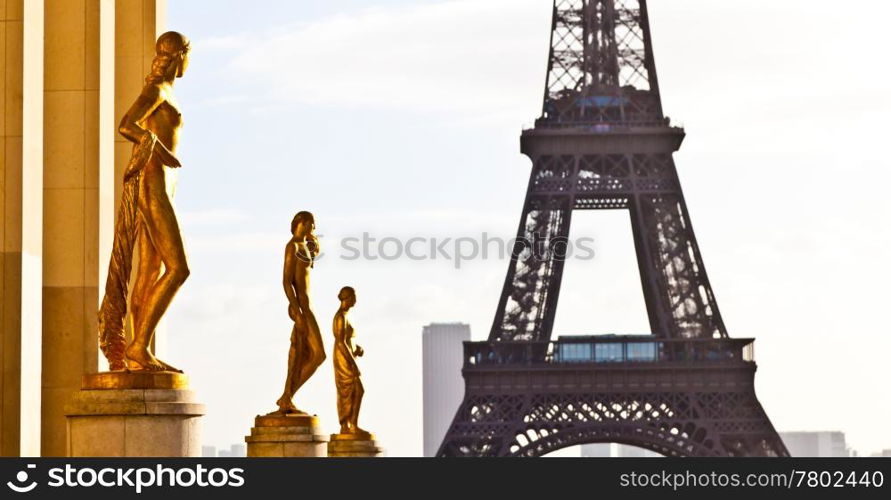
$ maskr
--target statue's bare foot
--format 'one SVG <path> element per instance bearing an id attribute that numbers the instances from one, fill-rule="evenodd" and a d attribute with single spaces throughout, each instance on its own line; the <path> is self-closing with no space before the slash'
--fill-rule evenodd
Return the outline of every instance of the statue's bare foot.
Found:
<path id="1" fill-rule="evenodd" d="M 311 415 L 308 412 L 295 408 L 287 411 L 286 414 L 289 415 L 307 416 Z"/>
<path id="2" fill-rule="evenodd" d="M 163 371 L 168 371 L 172 372 L 183 373 L 183 371 L 172 366 L 156 358 L 155 359 L 156 361 L 163 366 Z"/>
<path id="3" fill-rule="evenodd" d="M 355 434 L 368 437 L 368 436 L 372 436 L 370 432 L 355 426 L 354 430 Z"/>
<path id="4" fill-rule="evenodd" d="M 291 400 L 283 396 L 276 403 L 280 410 L 272 413 L 280 415 L 309 415 L 308 413 L 298 409 Z"/>
<path id="5" fill-rule="evenodd" d="M 341 434 L 348 434 L 353 435 L 357 437 L 370 437 L 371 433 L 362 429 L 357 426 L 348 426 L 350 427 L 341 426 Z"/>
<path id="6" fill-rule="evenodd" d="M 126 354 L 129 371 L 164 371 L 166 368 L 164 364 L 155 358 L 152 354 L 148 352 L 147 348 L 130 344 L 126 350 Z"/>
<path id="7" fill-rule="evenodd" d="M 279 412 L 285 414 L 291 411 L 296 411 L 297 409 L 293 402 L 289 399 L 283 396 L 277 400 L 276 404 L 279 408 Z"/>

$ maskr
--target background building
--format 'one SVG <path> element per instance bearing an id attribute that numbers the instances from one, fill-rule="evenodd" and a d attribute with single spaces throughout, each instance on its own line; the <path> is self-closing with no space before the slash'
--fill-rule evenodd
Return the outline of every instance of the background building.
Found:
<path id="1" fill-rule="evenodd" d="M 423 440 L 424 456 L 434 456 L 463 397 L 464 385 L 461 369 L 463 362 L 463 350 L 462 343 L 470 340 L 470 325 L 459 323 L 432 323 L 423 327 L 422 340 L 423 388 Z"/>
<path id="2" fill-rule="evenodd" d="M 612 449 L 612 443 L 596 443 L 592 444 L 580 445 L 580 455 L 584 458 L 602 458 L 611 457 Z"/>
<path id="3" fill-rule="evenodd" d="M 646 449 L 637 447 L 618 444 L 613 444 L 614 457 L 627 458 L 642 458 L 661 457 L 662 455 Z"/>
<path id="4" fill-rule="evenodd" d="M 246 445 L 242 443 L 237 443 L 230 445 L 229 449 L 222 449 L 218 450 L 217 457 L 246 457 Z"/>
<path id="5" fill-rule="evenodd" d="M 243 443 L 237 443 L 229 446 L 229 448 L 223 448 L 217 449 L 217 446 L 207 445 L 202 446 L 202 457 L 246 457 L 246 445 Z"/>
<path id="6" fill-rule="evenodd" d="M 629 457 L 634 458 L 657 457 L 661 457 L 660 454 L 642 448 L 614 443 L 597 443 L 593 444 L 580 445 L 582 457 Z"/>
<path id="7" fill-rule="evenodd" d="M 792 457 L 847 457 L 851 455 L 846 444 L 844 433 L 839 431 L 803 431 L 799 432 L 781 432 L 780 435 L 787 447 Z"/>

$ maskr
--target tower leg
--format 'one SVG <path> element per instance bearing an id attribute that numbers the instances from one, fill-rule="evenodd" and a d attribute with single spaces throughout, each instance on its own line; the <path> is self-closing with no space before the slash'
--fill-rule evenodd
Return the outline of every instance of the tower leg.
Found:
<path id="1" fill-rule="evenodd" d="M 561 282 L 572 211 L 568 197 L 530 201 L 525 208 L 499 304 L 490 335 L 491 340 L 540 340 L 549 338 L 555 317 L 557 300 Z"/>

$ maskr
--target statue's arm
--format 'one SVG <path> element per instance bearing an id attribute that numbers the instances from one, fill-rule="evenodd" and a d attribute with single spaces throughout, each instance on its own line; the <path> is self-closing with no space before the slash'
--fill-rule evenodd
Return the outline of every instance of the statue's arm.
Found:
<path id="1" fill-rule="evenodd" d="M 283 286 L 289 302 L 289 311 L 293 310 L 293 314 L 297 315 L 297 307 L 298 303 L 296 293 L 294 288 L 295 270 L 295 256 L 292 247 L 292 243 L 289 242 L 286 248 L 285 253 L 283 273 Z"/>
<path id="2" fill-rule="evenodd" d="M 318 238 L 315 234 L 312 233 L 307 236 L 307 249 L 309 250 L 311 258 L 314 260 L 319 254 L 321 250 Z"/>
<path id="3" fill-rule="evenodd" d="M 131 142 L 138 143 L 147 131 L 140 125 L 163 101 L 159 87 L 155 85 L 146 85 L 137 99 L 131 106 L 121 120 L 118 130 L 120 134 Z"/>
<path id="4" fill-rule="evenodd" d="M 155 110 L 164 100 L 159 87 L 153 84 L 148 84 L 143 89 L 140 95 L 125 114 L 120 122 L 118 130 L 121 135 L 130 141 L 138 144 L 142 138 L 149 131 L 140 126 Z M 158 155 L 164 164 L 175 167 L 182 166 L 178 160 L 161 141 L 156 141 L 154 151 Z"/>

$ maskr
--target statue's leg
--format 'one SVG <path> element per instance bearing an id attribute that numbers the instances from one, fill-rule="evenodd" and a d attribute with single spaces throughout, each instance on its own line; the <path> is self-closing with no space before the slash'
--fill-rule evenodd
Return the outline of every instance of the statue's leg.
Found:
<path id="1" fill-rule="evenodd" d="M 296 316 L 295 321 L 302 326 L 302 336 L 304 340 L 305 350 L 299 361 L 299 369 L 296 382 L 295 391 L 299 389 L 313 374 L 318 367 L 325 359 L 325 355 L 319 327 L 311 307 L 309 296 L 309 268 L 298 264 L 294 279 L 294 289 L 298 303 L 298 310 L 294 311 Z"/>
<path id="2" fill-rule="evenodd" d="M 358 421 L 361 404 L 364 394 L 364 388 L 360 378 L 356 376 L 352 397 L 353 398 L 352 411 L 350 417 L 350 422 L 353 432 L 357 434 L 369 434 L 365 431 L 358 426 Z"/>
<path id="3" fill-rule="evenodd" d="M 127 351 L 127 357 L 140 365 L 145 370 L 176 370 L 176 369 L 150 356 L 147 349 L 151 334 L 166 311 L 177 291 L 190 274 L 179 227 L 174 210 L 164 188 L 163 182 L 156 179 L 143 193 L 140 198 L 140 212 L 144 220 L 147 233 L 165 268 L 164 272 L 158 280 L 150 286 L 139 321 L 134 325 L 134 339 Z M 146 174 L 159 175 L 163 176 L 163 172 L 150 172 L 151 168 L 147 167 Z"/>
<path id="4" fill-rule="evenodd" d="M 299 365 L 303 350 L 298 326 L 296 323 L 292 329 L 287 368 L 287 374 L 282 395 L 276 403 L 282 413 L 292 413 L 298 411 L 293 402 L 293 398 L 296 391 L 296 379 L 299 374 Z"/>
<path id="5" fill-rule="evenodd" d="M 320 331 L 314 315 L 308 305 L 301 305 L 301 311 L 306 327 L 304 333 L 305 352 L 302 358 L 297 383 L 297 390 L 310 378 L 325 359 L 325 353 Z"/>
<path id="6" fill-rule="evenodd" d="M 296 384 L 296 390 L 303 386 L 322 363 L 325 358 L 324 348 L 322 343 L 321 336 L 317 329 L 308 328 L 305 332 L 304 340 L 304 353 L 301 364 L 299 368 L 299 375 Z"/>
<path id="7" fill-rule="evenodd" d="M 337 420 L 340 424 L 340 434 L 350 434 L 350 423 L 353 413 L 353 389 L 355 387 L 351 378 L 345 377 L 336 368 L 337 364 L 340 360 L 340 356 L 337 352 L 335 346 L 334 357 L 334 362 L 335 366 L 334 373 L 334 384 L 337 388 Z"/>
<path id="8" fill-rule="evenodd" d="M 346 382 L 338 378 L 338 375 L 335 369 L 335 381 L 337 401 L 337 407 L 338 419 L 340 426 L 340 433 L 345 434 L 349 433 L 349 427 L 351 411 L 352 398 L 345 394 L 345 389 L 344 385 Z M 335 352 L 335 363 L 337 363 L 337 355 Z"/>
<path id="9" fill-rule="evenodd" d="M 135 270 L 135 280 L 131 295 L 131 304 L 130 308 L 132 323 L 134 325 L 139 322 L 143 315 L 151 286 L 157 281 L 161 271 L 161 260 L 150 239 L 144 227 L 144 223 L 140 217 L 138 221 L 139 227 L 137 231 L 138 265 Z M 146 345 L 151 346 L 152 331 Z M 153 355 L 149 351 L 146 356 L 153 360 Z"/>
<path id="10" fill-rule="evenodd" d="M 293 397 L 301 385 L 300 376 L 302 368 L 307 362 L 308 349 L 306 337 L 307 335 L 307 325 L 305 320 L 298 310 L 294 320 L 294 327 L 291 339 L 292 345 L 296 350 L 296 354 L 293 362 L 288 366 L 291 373 L 289 389 L 289 394 Z"/>

